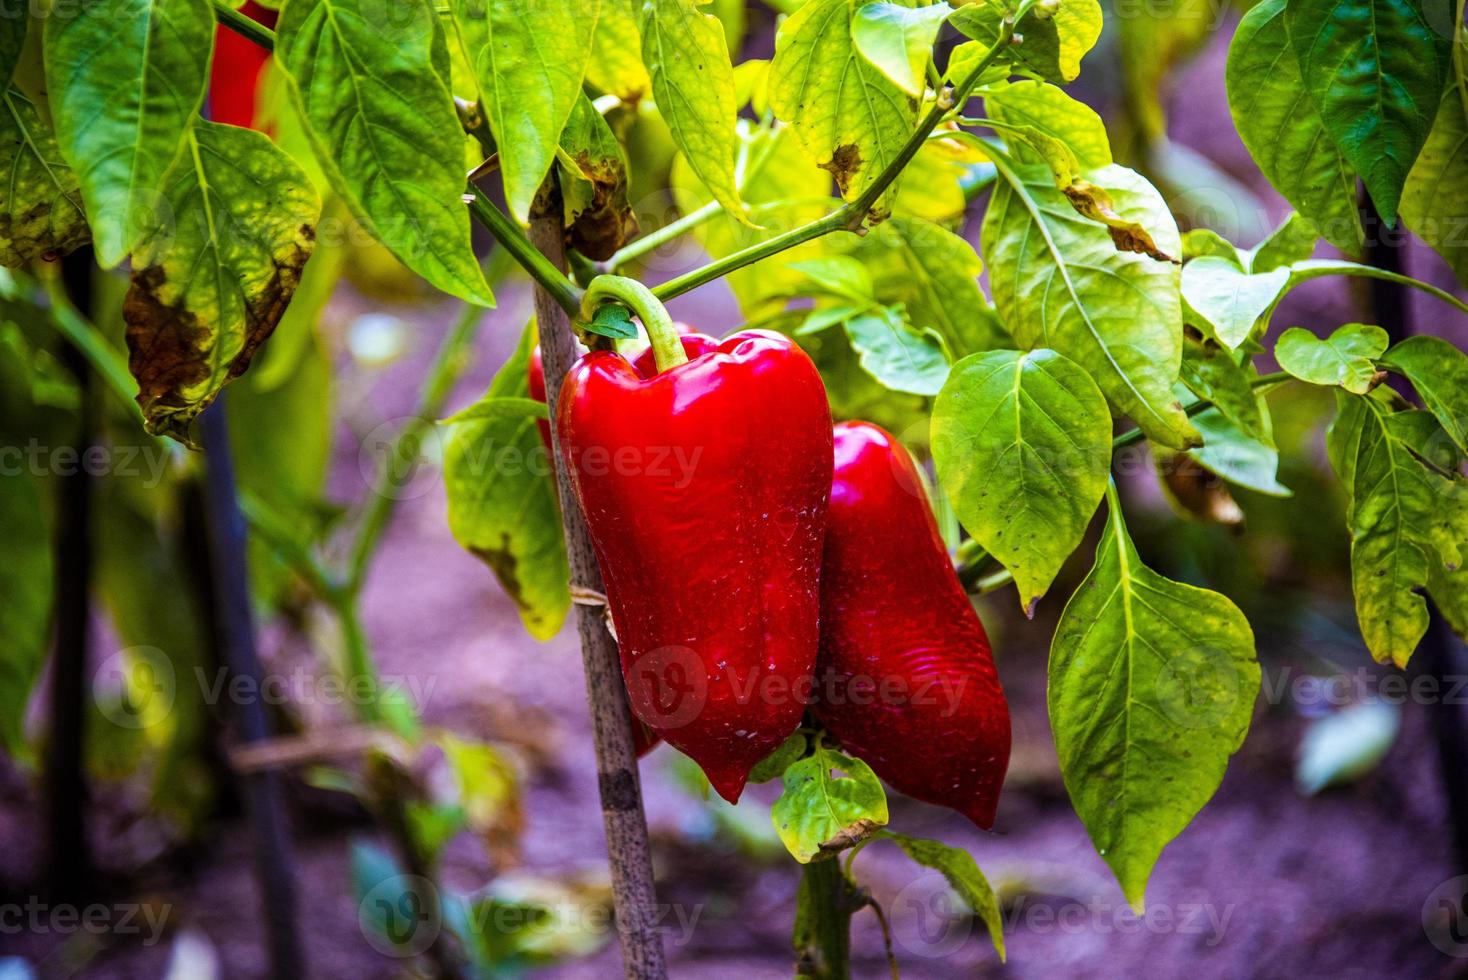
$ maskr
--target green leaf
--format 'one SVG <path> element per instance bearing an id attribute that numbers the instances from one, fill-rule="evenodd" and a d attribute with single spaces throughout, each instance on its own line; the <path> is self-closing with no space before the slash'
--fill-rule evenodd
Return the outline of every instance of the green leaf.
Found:
<path id="1" fill-rule="evenodd" d="M 1242 18 L 1230 46 L 1226 74 L 1229 104 L 1234 124 L 1244 144 L 1270 183 L 1333 245 L 1352 255 L 1359 251 L 1364 237 L 1357 211 L 1355 169 L 1341 153 L 1310 96 L 1290 42 L 1285 20 L 1285 0 L 1262 0 Z"/>
<path id="2" fill-rule="evenodd" d="M 852 257 L 840 255 L 832 255 L 790 263 L 790 267 L 806 276 L 822 291 L 835 297 L 865 303 L 874 303 L 874 286 L 866 267 L 863 263 Z"/>
<path id="3" fill-rule="evenodd" d="M 804 864 L 821 855 L 833 853 L 850 846 L 888 822 L 888 806 L 881 783 L 865 762 L 818 744 L 813 755 L 790 764 L 784 771 L 782 793 L 771 809 L 771 819 L 782 842 L 797 861 Z"/>
<path id="4" fill-rule="evenodd" d="M 527 327 L 515 352 L 495 376 L 481 402 L 450 420 L 444 451 L 444 476 L 450 529 L 458 543 L 485 562 L 518 608 L 524 627 L 537 639 L 548 640 L 558 632 L 570 607 L 569 572 L 552 469 L 533 414 L 511 412 L 477 415 L 479 406 L 507 399 L 528 400 L 527 364 L 535 339 L 534 327 Z"/>
<path id="5" fill-rule="evenodd" d="M 1462 452 L 1468 455 L 1468 357 L 1451 343 L 1436 337 L 1419 336 L 1408 338 L 1394 346 L 1381 359 L 1381 365 L 1407 377 L 1424 404 Z"/>
<path id="6" fill-rule="evenodd" d="M 1422 413 L 1394 412 L 1391 391 L 1380 387 L 1365 397 L 1337 392 L 1337 415 L 1326 437 L 1331 463 L 1348 495 L 1347 523 L 1352 535 L 1351 568 L 1356 611 L 1365 643 L 1376 660 L 1405 666 L 1429 624 L 1424 591 L 1444 610 L 1462 610 L 1468 600 L 1468 571 L 1463 570 L 1463 543 L 1468 540 L 1468 485 L 1459 475 L 1428 468 L 1421 457 L 1431 458 L 1433 446 L 1421 443 L 1413 430 L 1401 424 Z"/>
<path id="7" fill-rule="evenodd" d="M 792 125 L 809 157 L 835 177 L 843 197 L 850 201 L 859 196 L 896 157 L 917 123 L 917 103 L 857 53 L 852 35 L 855 6 L 847 0 L 810 0 L 784 22 L 779 31 L 768 84 L 771 106 L 778 117 Z M 873 208 L 879 217 L 887 213 L 894 188 L 889 187 Z"/>
<path id="8" fill-rule="evenodd" d="M 1402 194 L 1400 209 L 1403 221 L 1414 233 L 1443 257 L 1452 269 L 1460 284 L 1468 285 L 1468 198 L 1463 189 L 1468 183 L 1468 94 L 1459 83 L 1452 86 L 1444 93 L 1433 127 L 1409 175 Z"/>
<path id="9" fill-rule="evenodd" d="M 741 194 L 757 227 L 750 227 L 722 213 L 695 228 L 693 235 L 710 257 L 719 258 L 825 215 L 832 206 L 829 175 L 811 166 L 790 126 L 781 126 L 772 130 L 741 120 L 738 127 L 741 145 L 738 170 L 742 173 Z M 726 280 L 746 318 L 754 319 L 784 305 L 806 278 L 789 266 L 795 261 L 824 254 L 824 243 L 818 240 L 801 245 L 768 259 L 734 271 Z M 713 199 L 681 153 L 673 162 L 671 177 L 674 198 L 681 212 L 688 215 Z"/>
<path id="10" fill-rule="evenodd" d="M 45 19 L 45 68 L 60 154 L 73 168 L 91 224 L 98 262 L 105 268 L 114 267 L 139 245 L 151 226 L 170 217 L 159 213 L 165 206 L 162 190 L 170 167 L 185 149 L 185 135 L 200 108 L 206 85 L 215 24 L 206 0 L 122 0 L 114 5 L 87 4 Z"/>
<path id="11" fill-rule="evenodd" d="M 879 0 L 858 7 L 852 29 L 852 36 L 858 51 L 872 65 L 912 97 L 922 97 L 926 88 L 926 69 L 941 27 L 953 10 L 945 3 L 915 7 Z"/>
<path id="12" fill-rule="evenodd" d="M 1016 340 L 1025 348 L 1048 347 L 1076 362 L 1090 373 L 1114 407 L 1133 418 L 1150 438 L 1177 449 L 1196 443 L 1198 438 L 1171 392 L 1181 361 L 1182 329 L 1178 267 L 1142 255 L 1118 252 L 1107 228 L 1079 217 L 1045 171 L 1033 166 L 1011 169 L 1005 166 L 983 224 L 982 248 L 989 261 L 990 283 L 997 310 Z M 1166 205 L 1154 188 L 1134 172 L 1114 165 L 1090 172 L 1095 182 L 1110 189 L 1120 216 L 1151 228 L 1159 246 L 1170 254 L 1179 254 L 1182 245 Z"/>
<path id="13" fill-rule="evenodd" d="M 606 121 L 586 96 L 581 93 L 561 136 L 558 154 L 565 221 L 569 229 L 568 243 L 584 256 L 597 261 L 608 259 L 637 232 L 637 222 L 627 201 L 628 177 L 626 160 L 621 145 Z"/>
<path id="14" fill-rule="evenodd" d="M 940 345 L 931 336 L 911 330 L 893 308 L 876 308 L 846 320 L 844 327 L 852 349 L 858 353 L 861 367 L 886 388 L 895 391 L 924 395 L 937 395 L 949 373 L 949 363 Z"/>
<path id="15" fill-rule="evenodd" d="M 1433 124 L 1448 72 L 1451 16 L 1445 0 L 1292 0 L 1285 6 L 1285 21 L 1305 88 L 1319 112 L 1326 130 L 1358 173 L 1387 225 L 1395 222 L 1401 190 Z"/>
<path id="16" fill-rule="evenodd" d="M 880 303 L 905 305 L 909 322 L 919 329 L 937 331 L 951 351 L 961 355 L 1013 344 L 977 283 L 983 264 L 971 243 L 936 223 L 918 218 L 896 215 L 861 236 L 839 235 L 832 238 L 833 247 L 854 242 L 851 254 L 858 259 L 872 278 L 876 297 Z"/>
<path id="17" fill-rule="evenodd" d="M 699 12 L 693 0 L 644 0 L 640 22 L 643 57 L 651 76 L 653 93 L 660 111 L 685 159 L 726 212 L 740 219 L 747 215 L 736 184 L 735 161 L 739 145 L 735 123 L 736 114 L 734 74 L 722 24 L 716 17 Z"/>
<path id="18" fill-rule="evenodd" d="M 628 308 L 616 303 L 606 303 L 597 308 L 591 320 L 580 325 L 587 332 L 616 339 L 632 339 L 638 336 L 636 325 Z"/>
<path id="19" fill-rule="evenodd" d="M 1211 229 L 1203 228 L 1192 228 L 1182 234 L 1184 261 L 1207 256 L 1225 259 L 1241 271 L 1248 271 L 1247 253 L 1243 253 L 1233 244 Z"/>
<path id="20" fill-rule="evenodd" d="M 881 836 L 894 842 L 917 864 L 939 871 L 972 912 L 985 923 L 991 940 L 1002 962 L 1006 957 L 1003 929 L 1004 923 L 995 894 L 973 858 L 967 851 L 932 840 L 911 837 L 890 831 L 883 831 Z"/>
<path id="21" fill-rule="evenodd" d="M 5 93 L 0 111 L 0 172 L 7 174 L 7 192 L 0 204 L 0 266 L 19 267 L 37 258 L 52 258 L 63 255 L 89 240 L 90 236 L 76 175 L 61 157 L 55 136 L 29 99 L 13 86 Z"/>
<path id="22" fill-rule="evenodd" d="M 567 123 L 578 97 L 589 56 L 601 0 L 452 0 L 453 13 L 481 91 L 484 111 L 500 155 L 506 199 L 513 216 L 525 222 L 533 201 L 555 157 L 557 138 Z"/>
<path id="23" fill-rule="evenodd" d="M 472 251 L 468 211 L 464 204 L 464 139 L 452 101 L 449 56 L 442 28 L 429 0 L 402 0 L 386 8 L 369 0 L 286 0 L 277 29 L 276 60 L 288 76 L 292 93 L 306 123 L 314 150 L 333 187 L 368 232 L 411 269 L 438 288 L 474 304 L 493 306 L 493 297 Z"/>
<path id="24" fill-rule="evenodd" d="M 1182 293 L 1190 323 L 1225 347 L 1232 350 L 1251 337 L 1275 306 L 1289 286 L 1290 274 L 1288 268 L 1276 268 L 1258 275 L 1244 272 L 1228 259 L 1212 256 L 1206 256 L 1187 262 L 1182 271 Z"/>
<path id="25" fill-rule="evenodd" d="M 1111 452 L 1111 418 L 1104 398 L 1087 372 L 1055 351 L 1039 349 L 1024 353 L 1002 349 L 968 357 L 957 363 L 935 403 L 932 416 L 932 448 L 939 480 L 961 523 L 981 546 L 1014 574 L 1021 606 L 1029 615 L 1082 537 L 1106 485 Z"/>
<path id="26" fill-rule="evenodd" d="M 1023 41 L 1005 56 L 1019 70 L 1057 84 L 1065 84 L 1075 79 L 1079 73 L 1081 60 L 1095 45 L 1100 36 L 1103 24 L 1102 10 L 1097 0 L 1063 0 L 1051 18 L 1043 19 L 1033 14 L 1020 19 L 1018 36 Z M 1002 18 L 1012 12 L 1002 3 L 990 2 L 961 5 L 950 17 L 950 23 L 968 37 L 992 46 L 1000 36 Z"/>
<path id="27" fill-rule="evenodd" d="M 1283 332 L 1277 341 L 1274 353 L 1281 368 L 1300 380 L 1319 385 L 1338 385 L 1356 394 L 1364 394 L 1372 387 L 1377 371 L 1374 361 L 1386 351 L 1389 341 L 1386 331 L 1377 325 L 1347 324 L 1335 330 L 1329 338 L 1321 340 L 1304 328 L 1293 327 Z"/>
<path id="28" fill-rule="evenodd" d="M 599 91 L 617 96 L 624 103 L 635 104 L 651 91 L 651 79 L 641 59 L 641 41 L 636 18 L 636 0 L 602 0 L 601 12 L 596 24 L 591 55 L 586 64 L 586 81 Z"/>
<path id="29" fill-rule="evenodd" d="M 1026 80 L 999 87 L 985 94 L 986 111 L 997 120 L 1013 125 L 1029 126 L 1058 140 L 1071 150 L 1082 168 L 1091 169 L 1104 167 L 1113 163 L 1109 140 L 1102 120 L 1092 108 L 1072 98 L 1056 86 L 1034 80 Z M 1016 159 L 1028 163 L 1046 163 L 1041 156 L 1021 145 L 1014 148 Z"/>
<path id="30" fill-rule="evenodd" d="M 1073 804 L 1099 853 L 1113 871 L 1128 901 L 1140 911 L 1147 882 L 1162 849 L 1182 831 L 1218 788 L 1229 757 L 1244 739 L 1261 681 L 1252 632 L 1242 613 L 1224 595 L 1165 579 L 1142 564 L 1113 503 L 1092 569 L 1064 609 L 1050 651 L 1048 705 L 1062 775 Z"/>
<path id="31" fill-rule="evenodd" d="M 549 410 L 544 402 L 529 397 L 500 396 L 498 397 L 486 397 L 462 410 L 443 420 L 441 424 L 449 426 L 475 421 L 530 418 L 545 420 L 549 419 Z"/>
<path id="32" fill-rule="evenodd" d="M 185 142 L 185 155 L 163 189 L 171 219 L 153 228 L 135 256 L 132 282 L 123 306 L 130 369 L 140 388 L 137 398 L 149 430 L 188 442 L 188 424 L 213 400 L 225 383 L 244 373 L 257 349 L 276 327 L 294 291 L 313 246 L 321 202 L 305 173 L 261 133 L 199 120 Z"/>
<path id="33" fill-rule="evenodd" d="M 796 761 L 805 755 L 808 743 L 808 737 L 804 732 L 798 731 L 789 737 L 751 770 L 749 777 L 749 782 L 758 784 L 768 782 L 782 777 L 787 768 Z"/>
<path id="34" fill-rule="evenodd" d="M 1246 434 L 1268 446 L 1273 445 L 1258 396 L 1251 386 L 1253 372 L 1241 366 L 1234 355 L 1210 343 L 1185 339 L 1180 377 L 1188 389 L 1199 398 L 1213 403 L 1223 416 Z"/>
<path id="35" fill-rule="evenodd" d="M 1277 479 L 1279 455 L 1271 436 L 1266 442 L 1244 431 L 1216 409 L 1209 409 L 1194 417 L 1193 422 L 1204 438 L 1203 445 L 1187 453 L 1204 468 L 1236 484 L 1270 496 L 1289 497 L 1294 493 Z"/>
<path id="36" fill-rule="evenodd" d="M 1202 46 L 1223 21 L 1215 4 L 1209 0 L 1145 0 L 1135 6 L 1119 8 L 1113 22 L 1117 28 L 1116 43 L 1123 91 L 1128 112 L 1138 130 L 1138 147 L 1167 139 L 1167 123 L 1163 100 L 1171 97 L 1175 84 L 1170 75 Z"/>
<path id="37" fill-rule="evenodd" d="M 25 752 L 24 724 L 27 703 L 45 660 L 49 642 L 53 584 L 51 541 L 43 506 L 40 483 L 25 466 L 11 466 L 0 477 L 0 534 L 6 542 L 6 560 L 0 570 L 0 590 L 6 598 L 0 605 L 0 719 L 0 744 L 12 757 Z"/>
<path id="38" fill-rule="evenodd" d="M 1286 219 L 1249 253 L 1248 271 L 1257 274 L 1309 259 L 1312 255 L 1319 237 L 1313 225 L 1296 212 L 1291 212 Z"/>

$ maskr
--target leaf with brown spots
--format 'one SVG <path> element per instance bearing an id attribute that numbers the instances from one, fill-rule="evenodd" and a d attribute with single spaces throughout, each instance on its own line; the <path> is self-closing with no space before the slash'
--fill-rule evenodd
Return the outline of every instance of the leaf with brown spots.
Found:
<path id="1" fill-rule="evenodd" d="M 592 260 L 605 260 L 637 233 L 637 221 L 627 201 L 627 164 L 620 145 L 606 122 L 584 93 L 579 99 L 562 134 L 558 153 L 568 244 Z"/>
<path id="2" fill-rule="evenodd" d="M 1105 189 L 1084 179 L 1078 179 L 1060 188 L 1067 199 L 1079 214 L 1104 224 L 1118 250 L 1148 255 L 1156 260 L 1180 264 L 1178 260 L 1158 247 L 1150 234 L 1140 223 L 1126 219 L 1117 212 L 1109 194 Z"/>
<path id="3" fill-rule="evenodd" d="M 90 236 L 75 175 L 61 158 L 55 136 L 29 99 L 16 88 L 11 88 L 0 101 L 0 172 L 7 174 L 7 192 L 0 204 L 0 265 L 18 267 L 36 258 L 51 259 L 67 253 L 89 240 Z"/>
<path id="4" fill-rule="evenodd" d="M 283 315 L 312 249 L 320 201 L 308 178 L 286 154 L 258 132 L 199 120 L 187 138 L 185 151 L 164 184 L 164 206 L 135 258 L 132 282 L 123 306 L 130 369 L 141 387 L 137 397 L 149 431 L 189 443 L 188 426 L 229 381 L 240 375 Z"/>
<path id="5" fill-rule="evenodd" d="M 779 32 L 768 81 L 769 101 L 777 116 L 792 125 L 807 155 L 820 167 L 831 172 L 846 200 L 857 198 L 897 156 L 917 122 L 917 102 L 857 51 L 852 31 L 856 5 L 844 0 L 810 0 L 786 20 Z M 886 217 L 894 188 L 887 189 L 873 209 L 875 217 Z"/>

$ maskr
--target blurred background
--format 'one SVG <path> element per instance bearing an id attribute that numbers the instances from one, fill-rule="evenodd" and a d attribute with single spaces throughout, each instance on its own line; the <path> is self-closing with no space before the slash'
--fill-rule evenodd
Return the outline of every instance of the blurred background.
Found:
<path id="1" fill-rule="evenodd" d="M 451 920 L 396 937 L 383 924 L 416 860 L 430 860 L 446 914 L 474 916 L 474 958 L 502 976 L 605 977 L 619 974 L 580 654 L 573 627 L 537 642 L 489 570 L 448 532 L 440 428 L 421 426 L 423 384 L 446 337 L 477 319 L 430 291 L 377 246 L 346 240 L 314 257 L 301 293 L 259 361 L 224 397 L 244 510 L 251 519 L 250 583 L 266 687 L 231 689 L 219 673 L 222 598 L 210 573 L 198 458 L 143 436 L 102 388 L 70 385 L 67 364 L 32 355 L 25 410 L 58 433 L 84 408 L 112 457 L 73 504 L 91 515 L 92 586 L 59 597 L 83 622 L 91 654 L 81 674 L 46 669 L 0 772 L 0 977 L 264 977 L 270 916 L 256 883 L 256 833 L 245 813 L 259 772 L 279 771 L 299 906 L 293 911 L 313 976 L 371 978 L 431 973 L 435 932 L 464 928 Z M 855 870 L 889 915 L 904 976 L 1459 976 L 1468 968 L 1468 941 L 1447 911 L 1468 893 L 1468 815 L 1449 804 L 1468 793 L 1464 649 L 1443 629 L 1430 635 L 1407 674 L 1375 666 L 1360 641 L 1351 602 L 1342 495 L 1323 455 L 1329 395 L 1293 384 L 1270 396 L 1288 498 L 1231 488 L 1243 521 L 1203 523 L 1181 515 L 1167 499 L 1145 452 L 1118 461 L 1132 533 L 1147 563 L 1169 577 L 1218 589 L 1242 607 L 1255 631 L 1265 679 L 1252 730 L 1215 799 L 1160 858 L 1143 918 L 1129 911 L 1064 795 L 1046 719 L 1044 681 L 1048 643 L 1065 598 L 1088 569 L 1096 529 L 1029 622 L 1008 589 L 978 599 L 1014 716 L 1014 757 L 993 834 L 948 812 L 892 795 L 893 827 L 968 848 L 1003 899 L 1009 955 L 1005 966 L 935 872 L 916 868 L 888 844 L 864 850 Z M 1105 116 L 1119 162 L 1143 170 L 1165 193 L 1184 227 L 1208 227 L 1251 246 L 1288 212 L 1252 165 L 1229 120 L 1222 65 L 1239 11 L 1220 0 L 1115 0 L 1105 35 L 1069 91 Z M 673 976 L 787 977 L 797 871 L 775 836 L 767 813 L 775 786 L 752 787 L 738 808 L 707 798 L 697 769 L 664 745 L 641 763 Z M 528 283 L 505 267 L 497 299 L 453 368 L 437 418 L 475 401 L 517 346 L 531 307 Z M 1272 322 L 1325 333 L 1384 302 L 1361 283 L 1325 278 L 1293 291 Z M 355 603 L 327 602 L 288 557 L 292 540 L 346 560 L 363 520 L 381 522 Z M 656 115 L 638 117 L 631 197 L 645 231 L 670 219 L 671 143 L 659 157 Z M 84 787 L 45 785 L 58 687 L 82 684 Z M 335 684 L 336 667 L 370 648 L 397 743 L 357 726 L 359 698 Z M 717 282 L 672 302 L 674 316 L 717 336 L 745 322 L 736 294 Z M 763 5 L 718 4 L 734 51 L 769 57 L 776 14 Z M 1429 296 L 1399 296 L 1415 329 L 1468 345 L 1468 321 Z M 280 740 L 244 752 L 228 727 L 239 702 L 262 703 Z M 856 976 L 887 976 L 880 927 L 869 911 L 855 919 Z M 119 336 L 122 283 L 99 277 L 84 287 L 96 325 Z M 686 240 L 651 255 L 637 274 L 655 281 L 702 263 L 704 255 Z M 1456 289 L 1439 257 L 1410 242 L 1392 253 L 1415 277 Z M 7 285 L 5 343 L 21 351 L 34 324 Z M 881 422 L 912 437 L 914 405 L 886 404 Z M 963 235 L 977 244 L 982 190 L 968 203 Z"/>

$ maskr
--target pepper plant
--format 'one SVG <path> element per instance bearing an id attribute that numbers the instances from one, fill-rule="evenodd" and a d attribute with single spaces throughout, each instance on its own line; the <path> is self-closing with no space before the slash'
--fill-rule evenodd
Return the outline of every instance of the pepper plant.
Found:
<path id="1" fill-rule="evenodd" d="M 1250 248 L 1200 224 L 1184 229 L 1147 171 L 1165 133 L 1160 104 L 1137 95 L 1203 34 L 1186 15 L 1147 10 L 1121 24 L 1132 129 L 1116 145 L 1097 113 L 1066 93 L 1104 26 L 1098 0 L 777 0 L 773 56 L 739 60 L 743 6 L 672 0 L 283 0 L 273 30 L 221 0 L 58 1 L 0 19 L 1 148 L 9 175 L 0 204 L 0 246 L 8 303 L 50 297 L 42 327 L 10 338 L 27 405 L 58 399 L 50 350 L 74 346 L 154 434 L 193 448 L 200 414 L 260 358 L 287 376 L 310 355 L 310 324 L 274 362 L 282 318 L 316 316 L 333 277 L 320 269 L 347 226 L 466 309 L 423 389 L 422 412 L 436 418 L 496 279 L 474 251 L 476 225 L 535 283 L 537 316 L 481 401 L 444 421 L 448 519 L 455 537 L 495 574 L 537 640 L 557 634 L 574 607 L 586 661 L 621 942 L 629 975 L 663 975 L 631 730 L 597 563 L 563 466 L 484 467 L 496 454 L 544 460 L 539 423 L 556 416 L 532 396 L 528 367 L 538 342 L 551 406 L 582 342 L 596 349 L 635 346 L 639 319 L 660 355 L 679 356 L 663 302 L 723 282 L 750 324 L 791 336 L 821 370 L 833 417 L 880 423 L 927 465 L 935 509 L 956 518 L 955 562 L 971 593 L 1008 592 L 1029 616 L 1042 600 L 1065 604 L 1050 645 L 1048 707 L 1062 775 L 1074 807 L 1127 901 L 1140 908 L 1158 857 L 1212 796 L 1248 729 L 1261 679 L 1250 625 L 1228 596 L 1153 572 L 1128 535 L 1112 454 L 1145 441 L 1178 501 L 1206 518 L 1229 484 L 1282 496 L 1268 395 L 1296 383 L 1334 390 L 1328 458 L 1347 495 L 1354 603 L 1365 643 L 1376 659 L 1404 668 L 1435 613 L 1467 634 L 1468 359 L 1448 342 L 1379 323 L 1278 323 L 1274 313 L 1290 290 L 1319 277 L 1365 277 L 1424 293 L 1444 319 L 1468 313 L 1460 296 L 1363 260 L 1374 222 L 1405 225 L 1468 283 L 1468 37 L 1446 0 L 1263 0 L 1243 14 L 1228 55 L 1227 88 L 1238 135 L 1293 213 Z M 810 716 L 750 777 L 784 782 L 772 818 L 803 874 L 793 938 L 802 973 L 843 977 L 850 916 L 867 903 L 854 858 L 884 839 L 944 874 L 1004 950 L 996 897 L 963 850 L 891 829 L 882 781 Z M 269 499 L 244 499 L 261 558 L 299 577 L 343 619 L 349 676 L 374 669 L 352 606 L 391 503 L 364 506 L 344 575 L 323 562 L 329 531 L 283 521 Z M 261 90 L 273 109 L 264 133 L 211 118 L 210 58 L 219 26 L 273 54 Z M 18 560 L 0 570 L 14 612 L 0 619 L 15 667 L 4 673 L 7 744 L 40 665 L 50 598 Z M 87 243 L 102 270 L 125 270 L 125 371 L 113 339 L 69 309 L 51 263 Z M 49 560 L 39 488 L 8 477 L 2 516 L 13 548 Z M 1103 526 L 1085 581 L 1068 597 L 1050 589 L 1099 517 Z M 411 710 L 373 704 L 362 721 L 412 734 Z M 634 203 L 662 196 L 677 213 L 640 228 Z M 959 232 L 979 198 L 983 217 L 976 244 Z M 391 445 L 400 463 L 425 423 Z M 1343 257 L 1315 258 L 1323 239 Z M 689 241 L 710 261 L 685 262 Z"/>

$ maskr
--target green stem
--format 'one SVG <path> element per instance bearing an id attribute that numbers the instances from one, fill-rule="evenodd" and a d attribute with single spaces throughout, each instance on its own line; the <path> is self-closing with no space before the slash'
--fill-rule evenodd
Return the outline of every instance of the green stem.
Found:
<path id="1" fill-rule="evenodd" d="M 922 146 L 930 134 L 953 106 L 962 106 L 983 74 L 1009 45 L 1015 33 L 1015 22 L 1006 20 L 998 40 L 953 91 L 950 99 L 939 99 L 932 107 L 898 153 L 857 199 L 814 221 L 768 240 L 733 253 L 654 287 L 652 291 L 657 298 L 664 301 L 725 276 L 731 272 L 836 230 L 857 230 L 874 204 Z M 1019 16 L 1029 12 L 1026 6 Z"/>
<path id="2" fill-rule="evenodd" d="M 226 28 L 269 51 L 273 51 L 276 39 L 274 31 L 243 13 L 223 0 L 211 0 L 217 21 Z"/>
<path id="3" fill-rule="evenodd" d="M 851 975 L 850 954 L 850 925 L 852 916 L 859 904 L 855 899 L 855 892 L 843 871 L 840 861 L 832 857 L 813 861 L 802 867 L 799 902 L 809 913 L 804 921 L 797 920 L 797 932 L 794 936 L 799 974 L 814 980 L 849 980 Z"/>
<path id="4" fill-rule="evenodd" d="M 471 197 L 469 205 L 471 215 L 489 230 L 496 240 L 537 283 L 569 314 L 575 316 L 580 304 L 581 292 L 573 283 L 532 246 L 523 231 L 476 188 L 470 184 L 469 191 Z"/>
<path id="5" fill-rule="evenodd" d="M 395 462 L 412 463 L 408 456 L 416 456 L 418 441 L 442 412 L 444 403 L 467 364 L 469 348 L 481 324 L 485 308 L 467 303 L 458 319 L 450 328 L 435 356 L 411 419 L 387 449 L 387 462 L 380 468 L 364 511 L 350 555 L 345 590 L 351 598 L 359 594 L 373 553 L 397 503 L 392 476 Z"/>
<path id="6" fill-rule="evenodd" d="M 367 724 L 377 724 L 382 720 L 377 698 L 381 688 L 363 624 L 361 620 L 356 594 L 340 596 L 334 605 L 342 628 L 345 682 L 347 691 L 367 690 L 371 694 L 365 698 L 353 698 L 360 721 Z"/>
<path id="7" fill-rule="evenodd" d="M 104 339 L 93 324 L 83 317 L 66 295 L 60 279 L 55 276 L 42 276 L 42 281 L 48 296 L 53 326 L 79 350 L 87 361 L 128 409 L 130 414 L 141 422 L 141 411 L 134 396 L 137 388 L 122 357 Z"/>
<path id="8" fill-rule="evenodd" d="M 602 275 L 593 280 L 587 288 L 581 302 L 580 315 L 582 322 L 590 321 L 600 306 L 612 302 L 623 304 L 637 315 L 648 335 L 658 371 L 663 372 L 688 360 L 674 322 L 663 305 L 647 287 L 633 279 L 610 275 Z"/>
<path id="9" fill-rule="evenodd" d="M 711 201 L 703 206 L 637 239 L 620 249 L 600 265 L 603 272 L 612 272 L 621 266 L 663 245 L 700 226 L 723 212 L 723 206 L 718 201 Z"/>

